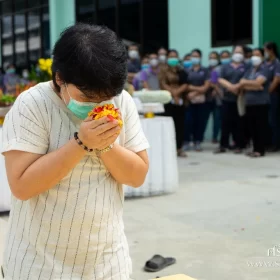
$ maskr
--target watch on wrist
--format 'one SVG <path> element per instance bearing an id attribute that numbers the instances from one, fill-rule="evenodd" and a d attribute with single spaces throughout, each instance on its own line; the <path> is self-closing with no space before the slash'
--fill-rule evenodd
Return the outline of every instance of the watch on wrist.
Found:
<path id="1" fill-rule="evenodd" d="M 114 145 L 112 144 L 110 145 L 109 146 L 105 148 L 100 150 L 96 149 L 96 152 L 97 156 L 101 156 L 100 155 L 105 153 L 109 151 L 113 148 Z"/>

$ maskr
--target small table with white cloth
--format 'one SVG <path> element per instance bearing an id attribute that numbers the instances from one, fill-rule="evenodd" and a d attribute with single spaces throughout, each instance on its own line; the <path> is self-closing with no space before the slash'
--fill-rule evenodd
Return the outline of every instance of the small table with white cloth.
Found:
<path id="1" fill-rule="evenodd" d="M 174 192 L 178 185 L 178 169 L 177 160 L 175 131 L 173 119 L 169 117 L 156 117 L 154 118 L 141 118 L 141 122 L 143 130 L 150 144 L 150 149 L 148 149 L 150 164 L 150 168 L 144 184 L 139 188 L 134 188 L 125 186 L 125 197 L 136 197 L 157 195 Z"/>
<path id="2" fill-rule="evenodd" d="M 125 197 L 137 197 L 157 195 L 174 192 L 178 185 L 178 172 L 176 150 L 176 145 L 174 125 L 172 118 L 166 117 L 156 117 L 148 119 L 141 118 L 142 127 L 151 147 L 148 151 L 150 163 L 150 168 L 145 181 L 144 185 L 139 188 L 134 188 L 125 186 Z M 7 179 L 4 158 L 0 153 L 0 212 L 6 211 L 10 211 L 11 194 Z M 2 145 L 2 127 L 0 127 L 0 150 Z"/>

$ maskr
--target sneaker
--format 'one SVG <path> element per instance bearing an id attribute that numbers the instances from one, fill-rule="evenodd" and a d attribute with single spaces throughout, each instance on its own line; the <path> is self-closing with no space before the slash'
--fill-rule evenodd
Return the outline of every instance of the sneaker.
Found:
<path id="1" fill-rule="evenodd" d="M 214 151 L 214 154 L 217 154 L 226 153 L 226 149 L 221 147 L 220 147 Z"/>
<path id="2" fill-rule="evenodd" d="M 200 143 L 196 143 L 194 146 L 195 151 L 200 152 L 203 150 Z"/>
<path id="3" fill-rule="evenodd" d="M 190 149 L 190 144 L 189 143 L 185 143 L 183 146 L 183 151 L 189 151 Z"/>

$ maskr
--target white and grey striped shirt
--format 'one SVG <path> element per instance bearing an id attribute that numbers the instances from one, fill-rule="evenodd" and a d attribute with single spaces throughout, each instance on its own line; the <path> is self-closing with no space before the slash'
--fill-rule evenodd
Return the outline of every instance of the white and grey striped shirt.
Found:
<path id="1" fill-rule="evenodd" d="M 118 184 L 112 177 L 100 159 L 94 155 L 88 154 L 67 176 L 51 189 L 26 201 L 21 201 L 13 197 L 3 266 L 6 280 L 13 280 L 90 279 L 98 279 L 127 280 L 131 272 L 131 262 L 122 218 L 124 198 L 122 185 Z M 40 84 L 20 95 L 10 112 L 6 117 L 3 129 L 3 145 L 2 152 L 13 150 L 18 150 L 40 154 L 44 154 L 54 151 L 68 142 L 79 128 L 81 122 L 68 110 L 64 103 L 54 92 L 48 82 Z M 121 110 L 124 121 L 124 126 L 120 135 L 117 140 L 120 145 L 132 151 L 137 152 L 147 149 L 149 145 L 143 133 L 138 114 L 134 102 L 128 93 L 123 91 L 121 95 L 113 99 L 113 103 Z"/>

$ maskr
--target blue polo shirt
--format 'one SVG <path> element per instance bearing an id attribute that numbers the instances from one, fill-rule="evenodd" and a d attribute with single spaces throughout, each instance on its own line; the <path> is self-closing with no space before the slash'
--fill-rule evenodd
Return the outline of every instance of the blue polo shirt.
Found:
<path id="1" fill-rule="evenodd" d="M 148 83 L 149 89 L 154 90 L 158 90 L 160 89 L 160 85 L 158 75 L 158 71 L 154 72 L 152 68 L 151 68 L 144 70 L 140 72 L 140 80 L 142 81 L 146 81 Z"/>
<path id="2" fill-rule="evenodd" d="M 278 59 L 276 59 L 272 62 L 265 62 L 264 65 L 266 68 L 268 72 L 269 77 L 268 78 L 269 83 L 271 83 L 273 80 L 275 76 L 280 76 L 280 63 Z M 278 88 L 274 91 L 279 92 L 280 92 L 280 87 L 278 86 Z"/>
<path id="3" fill-rule="evenodd" d="M 246 71 L 246 65 L 244 64 L 239 65 L 238 67 L 234 67 L 233 64 L 228 64 L 226 65 L 222 65 L 220 75 L 220 77 L 228 81 L 233 84 L 235 84 L 239 83 L 240 79 L 242 79 Z M 223 100 L 229 102 L 237 102 L 237 95 L 233 93 L 228 91 L 225 88 Z"/>
<path id="4" fill-rule="evenodd" d="M 192 68 L 191 68 L 187 70 L 186 71 L 188 75 L 188 84 L 195 86 L 203 86 L 206 80 L 207 81 L 209 78 L 209 73 L 208 69 L 204 67 L 200 67 L 199 71 L 198 69 L 197 71 Z"/>
<path id="5" fill-rule="evenodd" d="M 263 77 L 267 80 L 266 81 L 263 86 L 263 90 L 257 91 L 246 91 L 245 94 L 245 101 L 247 106 L 262 105 L 264 105 L 269 104 L 270 100 L 269 91 L 268 93 L 269 83 L 269 72 L 267 68 L 263 63 L 261 66 L 260 66 L 256 69 L 252 66 L 247 70 L 244 76 L 244 79 L 251 80 L 256 80 L 259 76 Z"/>

